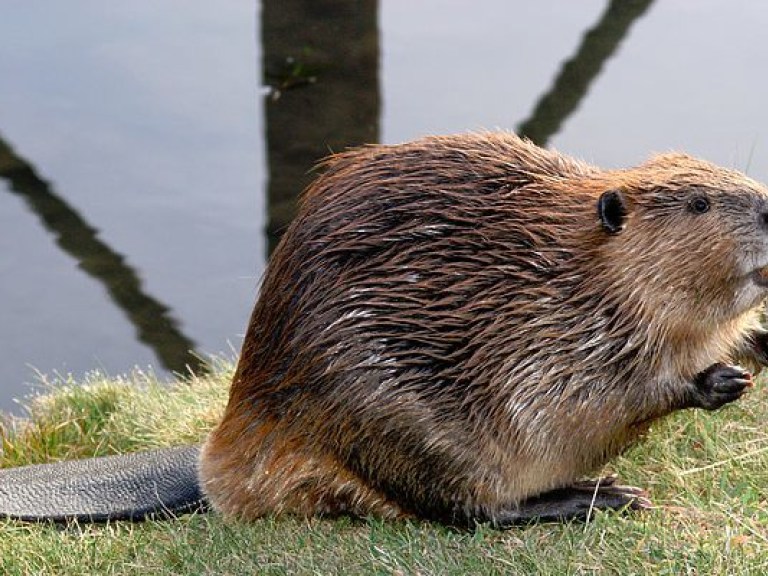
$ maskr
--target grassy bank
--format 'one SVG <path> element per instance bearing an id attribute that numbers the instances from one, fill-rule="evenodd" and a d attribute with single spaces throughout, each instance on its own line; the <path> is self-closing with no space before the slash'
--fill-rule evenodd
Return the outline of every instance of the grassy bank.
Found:
<path id="1" fill-rule="evenodd" d="M 762 382 L 742 402 L 713 414 L 689 410 L 655 427 L 648 441 L 611 466 L 627 482 L 648 487 L 658 508 L 643 515 L 598 514 L 591 524 L 543 525 L 500 532 L 481 527 L 472 532 L 453 531 L 437 525 L 416 522 L 384 523 L 374 520 L 266 519 L 251 525 L 224 522 L 215 515 L 188 516 L 171 522 L 119 523 L 103 526 L 32 526 L 0 520 L 0 574 L 533 574 L 768 574 L 768 391 Z M 31 402 L 29 422 L 7 422 L 2 429 L 2 466 L 12 466 L 39 461 L 82 457 L 199 441 L 216 420 L 224 405 L 230 367 L 220 365 L 217 376 L 165 388 L 139 373 L 129 380 L 92 377 L 81 387 L 58 381 L 50 394 Z"/>

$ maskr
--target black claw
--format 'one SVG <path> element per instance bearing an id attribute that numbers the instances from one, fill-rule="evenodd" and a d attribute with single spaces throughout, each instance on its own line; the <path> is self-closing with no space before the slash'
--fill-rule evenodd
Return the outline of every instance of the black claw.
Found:
<path id="1" fill-rule="evenodd" d="M 503 528 L 538 521 L 550 522 L 555 521 L 584 520 L 595 510 L 646 510 L 654 507 L 643 489 L 615 484 L 615 478 L 609 477 L 607 485 L 603 483 L 606 479 L 600 479 L 596 489 L 594 481 L 580 481 L 569 487 L 551 491 L 525 501 L 516 508 L 497 513 L 493 519 L 493 523 L 496 527 Z"/>
<path id="2" fill-rule="evenodd" d="M 752 384 L 752 376 L 748 371 L 738 366 L 731 366 L 720 363 L 716 363 L 697 375 L 694 380 L 695 390 L 690 400 L 690 406 L 714 410 L 741 397 Z"/>
<path id="3" fill-rule="evenodd" d="M 739 392 L 744 392 L 752 383 L 752 381 L 748 379 L 738 378 L 734 378 L 730 380 L 721 381 L 714 383 L 713 390 L 716 392 L 724 393 Z"/>

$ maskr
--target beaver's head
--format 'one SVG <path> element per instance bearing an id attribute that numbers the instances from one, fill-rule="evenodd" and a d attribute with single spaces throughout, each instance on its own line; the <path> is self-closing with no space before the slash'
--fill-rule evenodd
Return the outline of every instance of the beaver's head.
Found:
<path id="1" fill-rule="evenodd" d="M 693 315 L 717 321 L 737 316 L 758 305 L 768 294 L 768 188 L 740 173 L 680 154 L 666 154 L 654 158 L 637 168 L 611 173 L 614 186 L 601 192 L 597 201 L 597 215 L 603 237 L 600 250 L 600 258 L 629 296 L 635 295 L 652 310 L 678 313 L 682 317 Z"/>

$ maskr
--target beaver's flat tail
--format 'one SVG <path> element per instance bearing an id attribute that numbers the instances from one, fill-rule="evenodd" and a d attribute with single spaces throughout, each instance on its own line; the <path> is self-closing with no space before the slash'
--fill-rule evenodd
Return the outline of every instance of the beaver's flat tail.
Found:
<path id="1" fill-rule="evenodd" d="M 205 499 L 199 487 L 197 470 L 200 446 L 183 446 L 121 455 L 27 466 L 0 470 L 0 516 L 34 522 L 46 521 L 63 522 L 74 520 L 89 522 L 103 522 L 111 520 L 141 520 L 149 518 L 167 518 L 198 510 L 205 510 Z"/>

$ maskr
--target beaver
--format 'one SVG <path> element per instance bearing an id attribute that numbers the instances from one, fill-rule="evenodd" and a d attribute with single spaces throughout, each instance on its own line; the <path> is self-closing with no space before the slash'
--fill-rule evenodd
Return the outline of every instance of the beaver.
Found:
<path id="1" fill-rule="evenodd" d="M 223 418 L 202 446 L 102 459 L 97 471 L 89 461 L 68 463 L 69 468 L 30 467 L 0 472 L 0 513 L 27 519 L 83 519 L 138 518 L 157 511 L 187 511 L 206 501 L 224 515 L 248 520 L 271 514 L 380 516 L 388 519 L 416 517 L 458 525 L 488 522 L 499 528 L 530 521 L 581 518 L 596 509 L 644 509 L 651 505 L 644 491 L 609 478 L 586 480 L 606 463 L 643 437 L 656 419 L 685 408 L 716 409 L 740 398 L 752 384 L 752 373 L 768 364 L 768 337 L 759 320 L 768 291 L 768 189 L 739 173 L 678 153 L 660 155 L 633 169 L 602 170 L 506 132 L 428 137 L 404 144 L 367 146 L 331 156 L 301 199 L 299 212 L 270 260 L 245 338 Z"/>
<path id="2" fill-rule="evenodd" d="M 204 444 L 200 462 L 200 484 L 214 508 L 228 516 L 249 519 L 275 513 L 374 515 L 389 518 L 413 516 L 452 523 L 487 521 L 499 526 L 531 520 L 583 517 L 590 508 L 643 508 L 651 505 L 642 490 L 618 485 L 612 478 L 593 483 L 582 481 L 643 436 L 652 422 L 676 410 L 698 407 L 711 410 L 738 399 L 752 384 L 751 374 L 734 362 L 748 363 L 756 370 L 766 364 L 767 339 L 760 323 L 761 306 L 768 292 L 768 189 L 746 176 L 679 153 L 659 155 L 631 170 L 602 170 L 508 133 L 484 133 L 424 138 L 405 144 L 367 146 L 331 156 L 301 199 L 299 213 L 272 256 L 250 321 L 223 419 Z"/>

